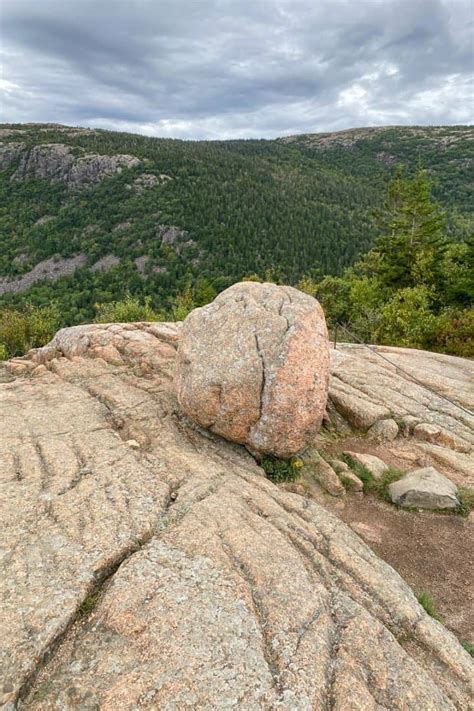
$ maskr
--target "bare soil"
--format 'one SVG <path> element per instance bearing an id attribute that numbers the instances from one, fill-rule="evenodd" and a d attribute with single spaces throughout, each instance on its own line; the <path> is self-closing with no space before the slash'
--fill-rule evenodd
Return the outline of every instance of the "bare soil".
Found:
<path id="1" fill-rule="evenodd" d="M 474 644 L 474 517 L 465 518 L 455 515 L 442 515 L 438 513 L 406 511 L 398 509 L 371 495 L 347 494 L 343 506 L 336 500 L 325 496 L 325 505 L 354 530 L 373 550 L 402 576 L 417 594 L 425 592 L 432 596 L 441 621 L 460 639 Z"/>

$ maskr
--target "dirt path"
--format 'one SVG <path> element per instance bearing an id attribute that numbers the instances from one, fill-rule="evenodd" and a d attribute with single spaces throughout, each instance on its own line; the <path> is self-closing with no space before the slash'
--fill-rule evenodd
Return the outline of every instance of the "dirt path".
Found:
<path id="1" fill-rule="evenodd" d="M 461 639 L 474 643 L 474 521 L 472 514 L 468 519 L 457 516 L 399 510 L 370 495 L 359 496 L 348 494 L 343 508 L 336 500 L 326 497 L 326 506 L 358 533 L 375 552 L 399 572 L 416 593 L 427 592 L 432 596 L 443 623 Z"/>

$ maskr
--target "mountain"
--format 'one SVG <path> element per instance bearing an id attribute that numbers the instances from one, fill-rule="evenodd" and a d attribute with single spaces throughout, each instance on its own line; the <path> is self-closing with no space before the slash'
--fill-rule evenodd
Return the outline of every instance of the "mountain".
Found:
<path id="1" fill-rule="evenodd" d="M 380 206 L 395 163 L 403 162 L 412 171 L 420 160 L 433 183 L 433 193 L 447 211 L 451 238 L 462 241 L 472 229 L 472 168 L 474 161 L 473 126 L 364 128 L 332 133 L 292 136 L 274 140 L 183 141 L 48 124 L 0 125 L 0 299 L 3 304 L 58 302 L 66 324 L 91 319 L 95 303 L 121 299 L 126 291 L 142 296 L 149 294 L 155 307 L 161 307 L 192 278 L 209 281 L 216 292 L 248 274 L 266 275 L 269 269 L 292 284 L 303 275 L 337 274 L 370 248 L 378 233 L 373 210 Z"/>

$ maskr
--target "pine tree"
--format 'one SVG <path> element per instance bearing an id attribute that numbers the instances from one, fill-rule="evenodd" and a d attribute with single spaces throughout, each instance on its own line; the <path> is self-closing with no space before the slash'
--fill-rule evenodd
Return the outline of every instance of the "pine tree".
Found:
<path id="1" fill-rule="evenodd" d="M 431 197 L 429 181 L 420 165 L 413 178 L 405 178 L 401 167 L 397 169 L 394 179 L 388 189 L 381 218 L 382 234 L 371 251 L 360 264 L 364 271 L 377 275 L 386 287 L 404 288 L 422 284 L 428 287 L 436 287 L 440 281 L 441 265 L 446 243 L 444 235 L 445 214 Z"/>

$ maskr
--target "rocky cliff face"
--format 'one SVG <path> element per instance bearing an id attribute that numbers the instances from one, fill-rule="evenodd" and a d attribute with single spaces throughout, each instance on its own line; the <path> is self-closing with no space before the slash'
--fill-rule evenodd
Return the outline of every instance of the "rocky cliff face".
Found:
<path id="1" fill-rule="evenodd" d="M 174 324 L 115 324 L 74 327 L 60 332 L 49 347 L 7 365 L 0 388 L 0 449 L 5 529 L 2 583 L 2 700 L 6 708 L 50 709 L 224 708 L 255 709 L 396 709 L 465 710 L 471 700 L 472 659 L 441 624 L 427 616 L 404 581 L 337 518 L 309 498 L 283 491 L 266 479 L 248 452 L 190 424 L 179 411 L 172 385 L 178 330 Z M 439 406 L 405 394 L 392 368 L 383 369 L 362 353 L 346 348 L 333 361 L 331 420 L 346 428 L 355 414 L 370 409 L 373 422 L 384 416 L 388 387 L 395 404 L 390 414 L 402 408 L 422 418 L 441 418 Z M 468 378 L 466 362 L 446 358 L 441 366 L 459 379 Z M 418 364 L 425 362 L 429 380 L 436 377 L 440 357 L 418 353 Z M 457 434 L 468 442 L 474 427 L 453 414 Z M 405 358 L 396 348 L 392 357 Z"/>
<path id="2" fill-rule="evenodd" d="M 121 172 L 125 168 L 133 168 L 139 166 L 141 161 L 132 155 L 110 155 L 86 154 L 82 150 L 78 156 L 71 147 L 60 143 L 48 144 L 42 144 L 30 147 L 23 143 L 0 144 L 0 169 L 5 169 L 13 162 L 18 161 L 18 166 L 12 177 L 13 180 L 20 180 L 30 177 L 43 178 L 64 183 L 69 187 L 79 187 L 84 185 L 97 183 L 105 178 Z"/>

